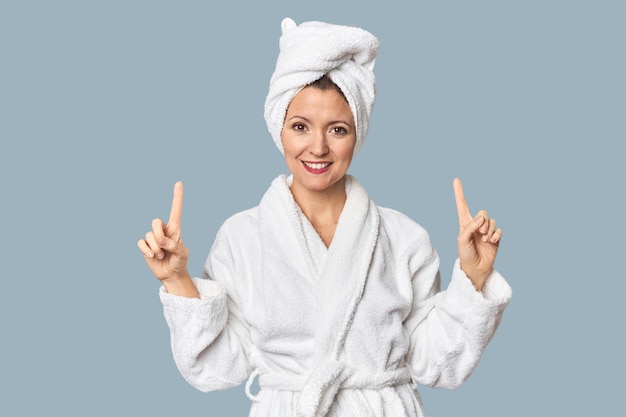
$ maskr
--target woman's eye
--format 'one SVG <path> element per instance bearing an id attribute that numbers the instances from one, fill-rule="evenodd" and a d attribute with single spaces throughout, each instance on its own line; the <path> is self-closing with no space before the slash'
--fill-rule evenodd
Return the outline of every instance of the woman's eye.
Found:
<path id="1" fill-rule="evenodd" d="M 333 134 L 343 135 L 347 133 L 347 131 L 345 128 L 341 127 L 333 127 L 331 130 Z"/>
<path id="2" fill-rule="evenodd" d="M 303 124 L 297 123 L 293 125 L 293 129 L 297 131 L 302 131 L 306 130 L 306 128 Z"/>

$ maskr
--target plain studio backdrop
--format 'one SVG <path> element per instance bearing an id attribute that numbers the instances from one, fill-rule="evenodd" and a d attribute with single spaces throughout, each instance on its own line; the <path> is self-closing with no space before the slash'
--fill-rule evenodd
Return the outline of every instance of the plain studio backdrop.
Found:
<path id="1" fill-rule="evenodd" d="M 0 414 L 5 415 L 126 416 L 246 416 L 250 405 L 241 387 L 204 395 L 186 383 L 175 368 L 155 281 L 135 246 L 155 217 L 168 217 L 173 183 L 182 179 L 186 187 L 182 234 L 191 250 L 190 271 L 198 276 L 219 225 L 231 214 L 256 205 L 274 177 L 287 171 L 263 121 L 263 104 L 277 55 L 281 20 L 288 15 L 296 21 L 318 20 L 363 27 L 378 36 L 382 45 L 376 66 L 378 94 L 367 141 L 350 169 L 378 204 L 400 210 L 427 228 L 442 259 L 442 282 L 445 288 L 456 254 L 457 219 L 452 190 L 453 177 L 462 177 L 471 211 L 486 208 L 505 231 L 496 267 L 509 280 L 515 294 L 498 331 L 473 375 L 457 391 L 421 388 L 427 416 L 586 416 L 622 410 L 624 363 L 624 190 L 623 142 L 626 138 L 626 7 L 622 1 L 485 1 L 395 2 L 331 1 L 215 2 L 203 1 L 2 1 L 0 11 L 1 265 Z"/>

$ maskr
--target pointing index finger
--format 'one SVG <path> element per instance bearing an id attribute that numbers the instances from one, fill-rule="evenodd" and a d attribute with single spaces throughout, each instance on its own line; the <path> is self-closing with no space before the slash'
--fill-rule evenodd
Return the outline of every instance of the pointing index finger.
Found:
<path id="1" fill-rule="evenodd" d="M 459 178 L 454 178 L 453 185 L 454 191 L 457 210 L 460 225 L 463 225 L 472 220 L 472 217 L 464 195 L 464 193 L 461 181 Z"/>
<path id="2" fill-rule="evenodd" d="M 180 229 L 182 215 L 183 203 L 183 190 L 184 192 L 183 183 L 179 181 L 175 183 L 171 210 L 168 225 L 177 225 Z"/>

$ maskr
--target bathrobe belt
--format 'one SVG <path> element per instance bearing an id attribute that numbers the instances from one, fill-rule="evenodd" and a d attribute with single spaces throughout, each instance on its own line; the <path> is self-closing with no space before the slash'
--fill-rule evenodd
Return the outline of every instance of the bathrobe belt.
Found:
<path id="1" fill-rule="evenodd" d="M 254 379 L 259 376 L 258 384 L 261 390 L 292 391 L 300 393 L 297 409 L 297 417 L 322 417 L 326 415 L 336 395 L 339 390 L 357 390 L 364 389 L 379 390 L 388 402 L 395 403 L 399 413 L 393 415 L 401 416 L 405 414 L 400 398 L 391 387 L 412 382 L 409 369 L 405 367 L 380 373 L 363 372 L 351 369 L 341 362 L 335 361 L 330 361 L 318 367 L 307 378 L 287 373 L 262 373 L 257 369 L 250 376 L 246 385 L 246 394 L 253 401 L 259 401 L 258 397 L 251 394 L 250 388 Z M 371 414 L 365 406 L 358 415 L 366 417 Z M 354 402 L 355 407 L 360 406 Z"/>

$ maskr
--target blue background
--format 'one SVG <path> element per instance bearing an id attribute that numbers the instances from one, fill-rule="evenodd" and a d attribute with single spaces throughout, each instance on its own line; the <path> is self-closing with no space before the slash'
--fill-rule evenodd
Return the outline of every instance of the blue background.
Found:
<path id="1" fill-rule="evenodd" d="M 382 47 L 376 65 L 378 93 L 368 140 L 350 168 L 378 204 L 403 211 L 428 229 L 441 256 L 444 286 L 456 255 L 457 222 L 451 179 L 461 176 L 472 211 L 485 207 L 505 230 L 497 267 L 513 286 L 514 296 L 500 328 L 473 376 L 457 391 L 421 389 L 428 417 L 460 415 L 502 416 L 551 415 L 586 416 L 622 409 L 624 362 L 624 195 L 623 143 L 626 138 L 625 2 L 618 1 L 473 1 L 405 2 L 321 1 L 226 2 L 132 1 L 3 1 L 0 5 L 0 93 L 1 279 L 0 408 L 2 415 L 179 415 L 246 416 L 250 405 L 241 388 L 203 395 L 185 382 L 174 367 L 157 286 L 135 245 L 155 216 L 167 217 L 175 180 L 186 182 L 183 234 L 191 250 L 190 271 L 198 275 L 219 225 L 232 213 L 256 205 L 272 178 L 287 170 L 264 125 L 262 107 L 277 54 L 280 21 L 285 17 L 362 26 L 379 37 Z"/>

